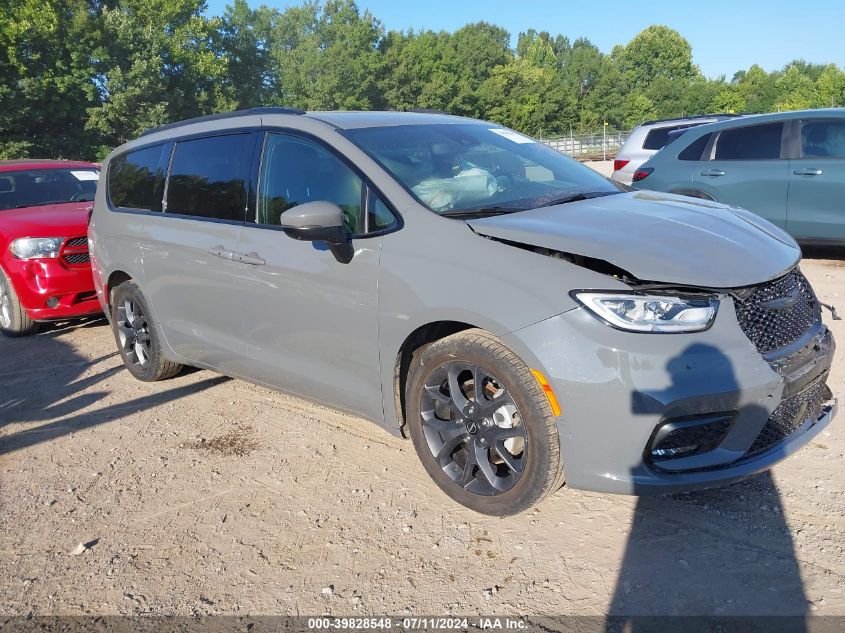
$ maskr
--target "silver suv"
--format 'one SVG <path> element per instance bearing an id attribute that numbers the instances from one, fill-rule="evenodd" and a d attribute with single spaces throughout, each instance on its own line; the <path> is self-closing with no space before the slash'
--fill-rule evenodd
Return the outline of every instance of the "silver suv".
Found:
<path id="1" fill-rule="evenodd" d="M 634 128 L 618 153 L 614 161 L 614 168 L 611 178 L 616 181 L 628 185 L 632 184 L 636 170 L 677 136 L 690 128 L 735 117 L 740 115 L 722 114 L 702 115 L 688 117 L 648 121 Z"/>
<path id="2" fill-rule="evenodd" d="M 436 114 L 389 112 L 305 112 L 281 108 L 263 108 L 192 120 L 156 129 L 114 151 L 104 163 L 89 232 L 96 289 L 128 371 L 143 381 L 166 379 L 188 364 L 267 385 L 369 418 L 395 434 L 410 438 L 427 472 L 451 498 L 480 512 L 503 516 L 527 509 L 563 485 L 619 493 L 655 493 L 713 486 L 763 470 L 805 444 L 832 420 L 836 406 L 826 383 L 834 346 L 813 291 L 797 267 L 801 253 L 790 236 L 749 212 L 669 194 L 629 192 L 526 136 L 492 123 Z"/>

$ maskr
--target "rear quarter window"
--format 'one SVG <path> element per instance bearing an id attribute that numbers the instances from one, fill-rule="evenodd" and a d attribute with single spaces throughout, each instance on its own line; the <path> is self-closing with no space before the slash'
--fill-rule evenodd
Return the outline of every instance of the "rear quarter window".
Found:
<path id="1" fill-rule="evenodd" d="M 163 144 L 131 151 L 114 158 L 110 163 L 108 173 L 108 193 L 111 204 L 116 207 L 146 210 L 160 210 L 164 183 L 163 160 L 166 146 Z"/>
<path id="2" fill-rule="evenodd" d="M 679 153 L 678 157 L 680 160 L 691 161 L 696 161 L 703 160 L 703 154 L 709 143 L 713 135 L 711 132 L 700 137 L 691 143 Z"/>
<path id="3" fill-rule="evenodd" d="M 695 125 L 677 125 L 675 126 L 661 127 L 650 130 L 643 141 L 643 149 L 654 150 L 658 150 L 666 146 L 670 139 L 670 133 L 677 130 L 687 129 L 691 127 L 695 127 Z"/>

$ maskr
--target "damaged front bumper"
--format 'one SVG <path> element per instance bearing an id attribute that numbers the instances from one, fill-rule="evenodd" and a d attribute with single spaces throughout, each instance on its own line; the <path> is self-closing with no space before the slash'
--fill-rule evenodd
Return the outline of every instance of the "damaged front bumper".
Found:
<path id="1" fill-rule="evenodd" d="M 831 332 L 819 321 L 790 347 L 762 356 L 740 328 L 730 299 L 726 299 L 712 328 L 699 333 L 659 335 L 624 332 L 606 326 L 583 309 L 576 309 L 505 336 L 503 340 L 548 377 L 562 407 L 559 425 L 567 486 L 622 494 L 648 494 L 683 491 L 720 485 L 766 469 L 800 448 L 820 432 L 833 418 L 838 407 L 825 383 L 835 347 Z"/>

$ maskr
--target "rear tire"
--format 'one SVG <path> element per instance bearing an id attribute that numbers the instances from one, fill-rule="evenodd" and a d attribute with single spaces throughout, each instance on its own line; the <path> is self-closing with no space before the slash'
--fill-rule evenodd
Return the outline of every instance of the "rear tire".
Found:
<path id="1" fill-rule="evenodd" d="M 407 425 L 416 450 L 426 470 L 438 486 L 457 502 L 483 514 L 499 516 L 513 515 L 530 508 L 563 485 L 563 470 L 559 433 L 548 399 L 530 370 L 516 354 L 490 333 L 476 328 L 449 336 L 417 351 L 412 358 L 406 389 Z"/>
<path id="2" fill-rule="evenodd" d="M 181 371 L 182 365 L 169 360 L 164 357 L 162 346 L 146 300 L 138 286 L 131 281 L 125 281 L 113 290 L 110 309 L 112 330 L 122 359 L 129 372 L 138 379 L 147 382 L 153 382 L 173 377 Z"/>
<path id="3" fill-rule="evenodd" d="M 38 331 L 38 323 L 30 319 L 20 302 L 8 276 L 0 268 L 0 330 L 6 337 L 19 337 L 31 335 Z"/>

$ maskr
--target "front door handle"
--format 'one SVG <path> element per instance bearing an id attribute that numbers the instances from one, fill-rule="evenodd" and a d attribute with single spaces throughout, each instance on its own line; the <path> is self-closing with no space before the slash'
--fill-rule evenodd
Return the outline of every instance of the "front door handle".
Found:
<path id="1" fill-rule="evenodd" d="M 210 249 L 209 249 L 208 253 L 216 257 L 228 260 L 233 260 L 233 255 L 232 251 L 226 249 L 222 246 L 216 246 Z"/>
<path id="2" fill-rule="evenodd" d="M 725 175 L 725 171 L 718 169 L 708 169 L 701 172 L 701 176 L 707 176 L 716 177 Z"/>
<path id="3" fill-rule="evenodd" d="M 823 170 L 816 168 L 800 168 L 802 169 L 797 169 L 793 171 L 793 175 L 808 176 L 818 176 L 823 174 Z"/>
<path id="4" fill-rule="evenodd" d="M 265 265 L 266 261 L 262 258 L 255 252 L 251 252 L 247 254 L 240 253 L 234 252 L 232 257 L 233 261 L 256 266 Z"/>

